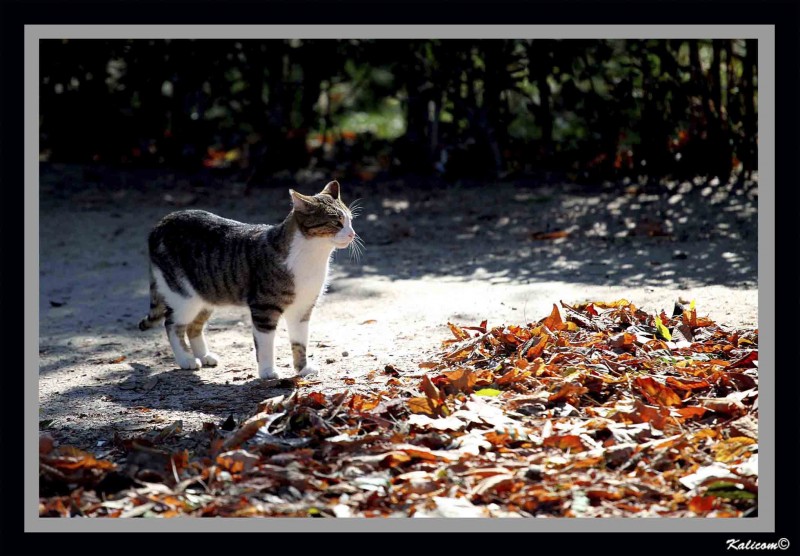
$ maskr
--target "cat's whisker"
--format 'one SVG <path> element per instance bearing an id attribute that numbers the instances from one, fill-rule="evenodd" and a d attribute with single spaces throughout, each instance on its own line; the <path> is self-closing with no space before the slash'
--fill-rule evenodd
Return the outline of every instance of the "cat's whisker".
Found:
<path id="1" fill-rule="evenodd" d="M 350 257 L 352 261 L 357 262 L 361 260 L 363 254 L 364 246 L 363 239 L 356 233 L 353 240 L 350 244 Z"/>
<path id="2" fill-rule="evenodd" d="M 362 198 L 355 199 L 349 206 L 348 209 L 350 211 L 352 218 L 356 218 L 357 216 L 361 214 L 363 208 L 361 204 Z"/>
<path id="3" fill-rule="evenodd" d="M 359 262 L 362 254 L 361 248 L 357 242 L 353 241 L 350 245 L 350 255 L 351 261 Z"/>

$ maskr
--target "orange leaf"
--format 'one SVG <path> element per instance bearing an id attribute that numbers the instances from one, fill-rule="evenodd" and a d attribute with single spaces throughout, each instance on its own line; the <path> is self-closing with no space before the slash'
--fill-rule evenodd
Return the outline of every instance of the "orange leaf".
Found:
<path id="1" fill-rule="evenodd" d="M 548 317 L 543 320 L 542 325 L 553 331 L 560 330 L 563 328 L 563 322 L 556 304 L 553 304 L 553 308 L 551 313 Z"/>
<path id="2" fill-rule="evenodd" d="M 412 459 L 410 455 L 402 451 L 393 451 L 386 454 L 386 457 L 381 461 L 386 465 L 393 468 L 398 466 L 411 460 Z"/>
<path id="3" fill-rule="evenodd" d="M 619 500 L 623 498 L 623 492 L 621 489 L 605 490 L 595 489 L 591 489 L 586 491 L 586 495 L 591 500 Z"/>
<path id="4" fill-rule="evenodd" d="M 438 416 L 438 401 L 435 401 L 427 397 L 413 397 L 408 399 L 406 403 L 408 408 L 412 413 L 425 414 L 431 416 Z"/>
<path id="5" fill-rule="evenodd" d="M 632 333 L 623 332 L 609 339 L 608 345 L 615 348 L 626 348 L 632 346 L 636 338 Z"/>
<path id="6" fill-rule="evenodd" d="M 704 407 L 690 406 L 689 407 L 677 408 L 673 408 L 672 411 L 677 412 L 680 416 L 682 421 L 687 419 L 698 418 L 702 417 L 708 410 Z"/>
<path id="7" fill-rule="evenodd" d="M 713 496 L 695 496 L 689 502 L 688 506 L 691 511 L 697 514 L 704 514 L 714 509 L 717 501 L 717 498 Z"/>
<path id="8" fill-rule="evenodd" d="M 314 391 L 308 394 L 307 399 L 311 402 L 312 407 L 318 406 L 320 407 L 324 407 L 327 405 L 327 401 L 326 397 L 323 393 Z"/>
<path id="9" fill-rule="evenodd" d="M 439 400 L 439 391 L 436 387 L 431 381 L 428 375 L 423 375 L 421 382 L 420 387 L 424 394 L 430 399 Z"/>
<path id="10" fill-rule="evenodd" d="M 490 443 L 494 446 L 499 447 L 503 447 L 511 441 L 511 437 L 507 433 L 503 432 L 494 431 L 490 431 L 484 435 L 484 439 Z"/>
<path id="11" fill-rule="evenodd" d="M 498 493 L 510 490 L 514 482 L 514 476 L 510 474 L 497 474 L 489 477 L 480 482 L 475 489 L 473 493 L 476 496 L 481 496 L 490 491 L 498 492 Z"/>
<path id="12" fill-rule="evenodd" d="M 477 379 L 476 375 L 472 370 L 464 368 L 454 371 L 443 373 L 446 378 L 451 381 L 452 385 L 459 391 L 467 393 L 471 393 Z"/>
<path id="13" fill-rule="evenodd" d="M 87 469 L 113 469 L 117 466 L 110 461 L 96 459 L 91 453 L 85 452 L 72 446 L 61 446 L 51 451 L 47 456 L 42 456 L 43 460 L 53 467 L 63 470 L 74 470 L 82 468 Z"/>
<path id="14" fill-rule="evenodd" d="M 663 429 L 672 418 L 667 408 L 661 407 L 648 406 L 640 401 L 636 400 L 632 411 L 628 412 L 622 411 L 615 415 L 624 422 L 642 423 L 647 422 L 651 423 L 657 429 Z"/>
<path id="15" fill-rule="evenodd" d="M 564 238 L 569 236 L 569 232 L 562 230 L 559 230 L 551 232 L 535 232 L 530 235 L 531 240 L 547 240 Z"/>
<path id="16" fill-rule="evenodd" d="M 542 358 L 538 357 L 531 362 L 532 369 L 529 371 L 535 376 L 540 376 L 546 371 L 546 366 Z"/>
<path id="17" fill-rule="evenodd" d="M 613 302 L 600 302 L 596 301 L 591 303 L 590 305 L 606 309 L 609 308 L 618 308 L 627 307 L 631 305 L 629 301 L 625 299 L 621 299 Z"/>
<path id="18" fill-rule="evenodd" d="M 552 402 L 564 400 L 573 405 L 578 405 L 578 397 L 588 392 L 588 388 L 576 383 L 569 382 L 564 384 L 555 392 L 549 396 L 548 401 Z"/>
<path id="19" fill-rule="evenodd" d="M 645 396 L 650 403 L 663 406 L 674 406 L 683 404 L 681 398 L 671 389 L 659 383 L 650 377 L 637 377 L 633 382 L 635 387 Z"/>
<path id="20" fill-rule="evenodd" d="M 520 371 L 520 369 L 515 367 L 508 372 L 497 379 L 496 382 L 497 385 L 505 385 L 520 381 L 530 376 L 529 372 Z"/>
<path id="21" fill-rule="evenodd" d="M 711 386 L 708 382 L 702 379 L 684 378 L 679 379 L 671 376 L 666 379 L 667 384 L 673 387 L 684 390 L 690 390 L 702 388 L 706 388 Z"/>
<path id="22" fill-rule="evenodd" d="M 448 325 L 451 331 L 458 340 L 470 339 L 469 333 L 465 332 L 463 329 L 452 323 L 448 322 Z"/>
<path id="23" fill-rule="evenodd" d="M 548 437 L 543 440 L 543 446 L 555 447 L 572 452 L 578 452 L 583 451 L 586 449 L 578 435 L 554 435 Z"/>
<path id="24" fill-rule="evenodd" d="M 394 446 L 395 449 L 403 452 L 412 458 L 428 461 L 435 461 L 439 460 L 450 461 L 458 457 L 443 451 L 434 451 L 427 447 L 408 444 L 399 444 Z"/>
<path id="25" fill-rule="evenodd" d="M 541 356 L 548 339 L 548 335 L 543 335 L 538 343 L 529 349 L 525 355 L 527 359 L 531 360 Z"/>

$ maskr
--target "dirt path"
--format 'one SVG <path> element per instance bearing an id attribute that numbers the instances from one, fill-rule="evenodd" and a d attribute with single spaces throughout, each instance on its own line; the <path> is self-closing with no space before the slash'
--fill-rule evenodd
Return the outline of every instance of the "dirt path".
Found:
<path id="1" fill-rule="evenodd" d="M 325 391 L 378 389 L 389 377 L 383 370 L 391 364 L 404 374 L 421 374 L 418 364 L 433 357 L 448 334 L 447 321 L 473 326 L 486 318 L 490 325 L 531 323 L 549 314 L 553 303 L 625 298 L 648 310 L 667 309 L 679 298 L 696 300 L 698 311 L 722 324 L 757 327 L 757 190 L 727 191 L 724 187 L 677 185 L 658 194 L 630 190 L 624 195 L 599 189 L 589 192 L 578 187 L 500 185 L 435 189 L 394 184 L 349 186 L 343 182 L 344 200 L 362 197 L 364 210 L 354 225 L 368 248 L 358 263 L 339 251 L 334 259 L 331 285 L 313 318 L 310 353 L 323 372 L 306 387 Z M 283 217 L 290 201 L 285 187 L 259 191 L 245 198 L 237 186 L 215 185 L 191 189 L 160 174 L 89 176 L 80 167 L 43 168 L 40 209 L 40 424 L 59 441 L 102 452 L 116 433 L 126 437 L 182 420 L 186 446 L 198 441 L 202 423 L 249 416 L 259 401 L 288 391 L 284 383 L 271 386 L 257 379 L 249 317 L 243 308 L 216 312 L 209 326 L 210 347 L 223 358 L 219 367 L 192 371 L 176 369 L 162 328 L 141 332 L 135 326 L 147 308 L 146 234 L 155 221 L 184 203 L 244 221 L 275 223 Z M 276 354 L 280 374 L 291 377 L 289 342 L 284 329 L 280 329 Z M 569 235 L 554 239 L 537 239 L 537 234 L 562 230 Z M 299 186 L 300 192 L 311 193 L 314 186 Z"/>

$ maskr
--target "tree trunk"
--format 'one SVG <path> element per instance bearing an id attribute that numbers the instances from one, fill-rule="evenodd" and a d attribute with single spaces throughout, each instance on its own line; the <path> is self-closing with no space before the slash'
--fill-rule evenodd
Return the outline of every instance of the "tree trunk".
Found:
<path id="1" fill-rule="evenodd" d="M 728 124 L 726 114 L 722 102 L 721 69 L 721 60 L 724 49 L 724 41 L 720 39 L 713 39 L 712 43 L 713 53 L 713 58 L 710 70 L 711 93 L 710 98 L 714 107 L 714 112 L 709 131 L 709 137 L 712 150 L 711 165 L 710 172 L 723 182 L 727 181 L 731 174 L 732 154 L 728 139 Z"/>
<path id="2" fill-rule="evenodd" d="M 752 177 L 753 171 L 757 169 L 757 102 L 754 70 L 757 65 L 757 52 L 758 42 L 754 39 L 746 40 L 746 54 L 743 63 L 742 87 L 743 91 L 743 112 L 744 146 L 742 154 L 743 172 L 748 179 Z"/>
<path id="3" fill-rule="evenodd" d="M 501 89 L 503 66 L 503 43 L 498 41 L 483 41 L 485 46 L 484 51 L 485 70 L 484 79 L 484 91 L 482 111 L 486 116 L 486 124 L 482 126 L 494 165 L 494 176 L 497 177 L 501 175 L 504 169 L 501 151 L 501 146 L 507 144 L 506 137 L 506 127 L 501 120 L 500 108 L 501 104 Z"/>
<path id="4" fill-rule="evenodd" d="M 552 112 L 551 92 L 547 78 L 552 70 L 552 63 L 546 40 L 532 40 L 529 50 L 529 63 L 531 67 L 532 78 L 536 83 L 539 93 L 539 106 L 535 116 L 536 122 L 541 128 L 541 153 L 545 158 L 550 156 L 553 152 L 553 130 L 554 120 Z"/>

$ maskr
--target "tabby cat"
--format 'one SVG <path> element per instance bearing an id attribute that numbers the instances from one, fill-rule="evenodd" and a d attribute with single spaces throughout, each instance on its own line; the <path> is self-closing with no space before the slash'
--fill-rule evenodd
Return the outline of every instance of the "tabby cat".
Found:
<path id="1" fill-rule="evenodd" d="M 226 305 L 247 305 L 251 313 L 259 376 L 265 379 L 275 378 L 274 345 L 277 324 L 281 315 L 285 319 L 291 343 L 294 368 L 301 377 L 318 372 L 307 361 L 310 315 L 326 284 L 331 255 L 334 249 L 360 249 L 360 241 L 352 225 L 353 213 L 341 200 L 339 182 L 331 181 L 318 195 L 306 196 L 289 189 L 293 207 L 283 222 L 277 225 L 249 224 L 223 218 L 203 210 L 185 210 L 170 213 L 154 227 L 149 236 L 150 280 L 150 313 L 138 324 L 141 331 L 150 328 L 164 318 L 168 339 L 178 365 L 185 370 L 217 365 L 219 357 L 208 349 L 204 333 L 205 326 L 215 307 Z"/>

